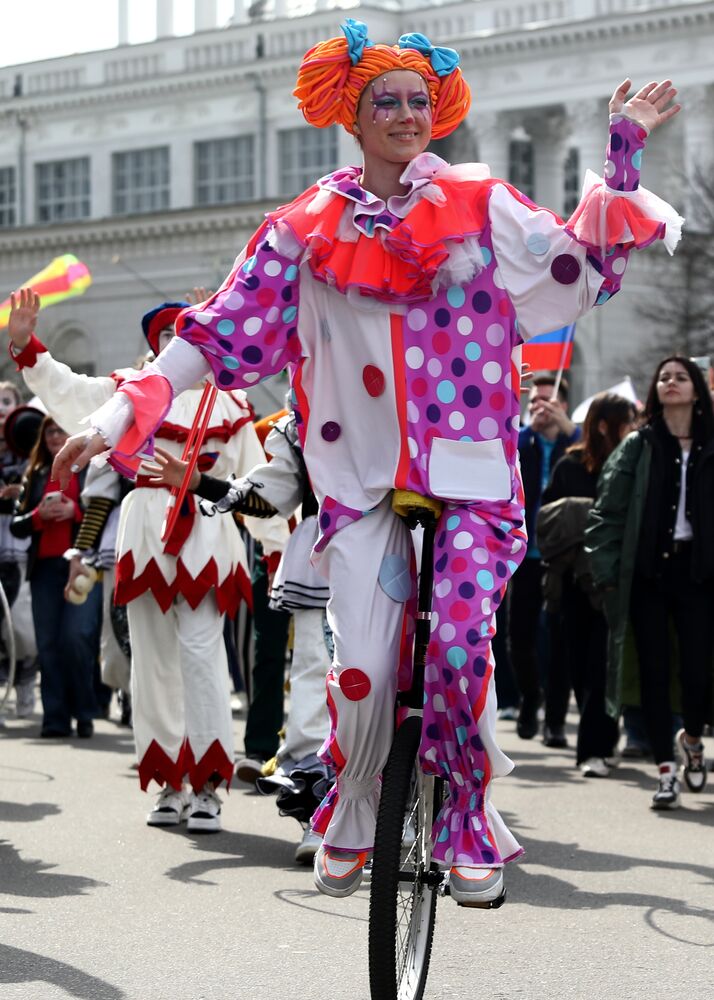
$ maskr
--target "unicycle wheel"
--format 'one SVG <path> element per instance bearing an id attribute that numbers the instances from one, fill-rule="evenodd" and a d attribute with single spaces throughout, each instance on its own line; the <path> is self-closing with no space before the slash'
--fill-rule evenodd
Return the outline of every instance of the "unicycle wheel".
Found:
<path id="1" fill-rule="evenodd" d="M 442 875 L 431 859 L 431 830 L 433 821 L 441 804 L 442 782 L 422 773 L 417 760 L 422 720 L 409 716 L 397 730 L 384 774 L 375 838 L 369 918 L 369 973 L 371 1000 L 421 1000 L 426 983 L 433 939 L 438 891 Z"/>

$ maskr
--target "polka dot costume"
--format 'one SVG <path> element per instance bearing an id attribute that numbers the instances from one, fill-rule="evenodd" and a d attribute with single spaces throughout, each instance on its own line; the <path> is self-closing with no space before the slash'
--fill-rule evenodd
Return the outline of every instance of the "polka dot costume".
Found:
<path id="1" fill-rule="evenodd" d="M 322 755 L 337 768 L 338 783 L 313 820 L 331 846 L 359 849 L 371 848 L 381 771 L 390 745 L 398 667 L 408 646 L 415 579 L 408 532 L 392 513 L 388 497 L 394 487 L 414 489 L 446 502 L 436 541 L 433 626 L 427 661 L 422 756 L 423 767 L 447 779 L 450 795 L 435 824 L 435 856 L 446 864 L 501 864 L 521 851 L 490 801 L 490 781 L 512 767 L 497 747 L 491 642 L 496 610 L 507 583 L 526 551 L 522 491 L 516 462 L 519 409 L 519 346 L 527 338 L 569 324 L 619 290 L 630 251 L 664 237 L 674 211 L 638 186 L 644 130 L 621 115 L 612 117 L 604 180 L 596 180 L 567 224 L 473 163 L 451 167 L 430 153 L 415 158 L 401 175 L 405 194 L 383 201 L 359 186 L 360 168 L 345 168 L 327 176 L 289 205 L 271 214 L 217 294 L 209 302 L 185 311 L 176 323 L 179 336 L 203 352 L 219 386 L 244 388 L 288 366 L 304 457 L 319 504 L 320 535 L 314 558 L 331 585 L 330 613 L 336 653 L 327 688 L 332 727 Z"/>

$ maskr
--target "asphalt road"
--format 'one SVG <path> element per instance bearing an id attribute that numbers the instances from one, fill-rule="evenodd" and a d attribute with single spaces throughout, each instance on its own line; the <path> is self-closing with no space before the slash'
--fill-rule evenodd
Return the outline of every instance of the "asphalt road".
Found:
<path id="1" fill-rule="evenodd" d="M 312 886 L 310 871 L 293 864 L 293 852 L 301 831 L 294 821 L 279 817 L 273 802 L 243 787 L 232 789 L 223 809 L 224 832 L 205 836 L 148 828 L 143 820 L 151 799 L 139 792 L 130 733 L 111 722 L 99 722 L 95 739 L 50 742 L 37 739 L 39 717 L 24 722 L 10 718 L 0 733 L 0 999 L 5 1000 L 284 1000 L 368 1000 L 366 956 L 368 889 L 342 902 L 319 895 Z M 463 910 L 447 899 L 439 903 L 432 967 L 425 1000 L 549 1000 L 608 997 L 617 1000 L 704 997 L 710 995 L 714 962 L 714 781 L 702 796 L 687 795 L 677 813 L 655 814 L 648 807 L 653 787 L 652 766 L 627 764 L 606 780 L 583 780 L 574 768 L 572 751 L 555 751 L 516 739 L 513 723 L 502 723 L 502 744 L 518 765 L 513 775 L 497 783 L 494 799 L 526 848 L 525 860 L 508 868 L 509 901 L 498 912 Z"/>

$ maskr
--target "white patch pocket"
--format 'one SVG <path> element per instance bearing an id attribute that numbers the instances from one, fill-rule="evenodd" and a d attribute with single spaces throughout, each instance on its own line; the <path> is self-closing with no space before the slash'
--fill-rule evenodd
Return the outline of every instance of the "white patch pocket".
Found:
<path id="1" fill-rule="evenodd" d="M 506 460 L 502 442 L 498 440 L 476 441 L 457 441 L 434 437 L 431 445 L 428 468 L 430 491 L 435 496 L 443 499 L 502 501 L 511 499 L 511 471 Z"/>

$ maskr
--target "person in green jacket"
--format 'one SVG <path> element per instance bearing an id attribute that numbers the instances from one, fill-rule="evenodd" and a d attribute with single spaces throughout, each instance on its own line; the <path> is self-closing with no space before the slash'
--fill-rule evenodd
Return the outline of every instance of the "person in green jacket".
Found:
<path id="1" fill-rule="evenodd" d="M 620 707 L 622 651 L 628 620 L 632 628 L 639 665 L 643 715 L 659 772 L 659 783 L 652 802 L 653 809 L 672 809 L 680 806 L 680 786 L 672 738 L 670 692 L 670 628 L 676 638 L 684 726 L 674 740 L 685 782 L 692 792 L 701 792 L 707 780 L 702 735 L 707 719 L 714 647 L 714 417 L 711 398 L 699 367 L 689 359 L 675 354 L 659 362 L 646 399 L 644 426 L 628 436 L 605 464 L 598 486 L 598 497 L 590 513 L 586 539 L 595 585 L 602 591 L 610 630 L 608 708 L 615 715 Z"/>

